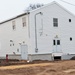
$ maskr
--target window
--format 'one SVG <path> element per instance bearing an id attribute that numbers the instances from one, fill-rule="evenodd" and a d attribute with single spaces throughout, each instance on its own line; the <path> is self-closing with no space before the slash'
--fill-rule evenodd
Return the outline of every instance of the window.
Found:
<path id="1" fill-rule="evenodd" d="M 12 29 L 15 30 L 16 28 L 15 21 L 12 21 Z"/>
<path id="2" fill-rule="evenodd" d="M 71 22 L 71 19 L 69 19 L 69 22 Z"/>
<path id="3" fill-rule="evenodd" d="M 23 17 L 22 20 L 22 24 L 24 28 L 26 25 L 26 17 Z"/>
<path id="4" fill-rule="evenodd" d="M 12 46 L 11 43 L 10 46 Z"/>
<path id="5" fill-rule="evenodd" d="M 17 52 L 19 52 L 19 49 L 17 49 Z"/>
<path id="6" fill-rule="evenodd" d="M 72 37 L 70 37 L 70 41 L 72 41 Z"/>
<path id="7" fill-rule="evenodd" d="M 14 42 L 13 45 L 14 47 Z"/>
<path id="8" fill-rule="evenodd" d="M 53 45 L 55 45 L 55 40 L 53 40 Z"/>
<path id="9" fill-rule="evenodd" d="M 60 40 L 57 40 L 57 45 L 60 45 Z"/>
<path id="10" fill-rule="evenodd" d="M 58 27 L 58 18 L 53 18 L 53 25 L 54 27 Z"/>

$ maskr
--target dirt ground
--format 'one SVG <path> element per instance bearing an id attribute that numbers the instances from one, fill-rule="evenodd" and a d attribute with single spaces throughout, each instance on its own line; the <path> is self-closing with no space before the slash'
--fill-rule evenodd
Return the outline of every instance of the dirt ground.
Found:
<path id="1" fill-rule="evenodd" d="M 60 61 L 48 62 L 42 63 L 28 64 L 17 65 L 5 66 L 1 66 L 0 69 L 0 75 L 75 75 L 75 60 L 72 60 L 68 61 Z"/>

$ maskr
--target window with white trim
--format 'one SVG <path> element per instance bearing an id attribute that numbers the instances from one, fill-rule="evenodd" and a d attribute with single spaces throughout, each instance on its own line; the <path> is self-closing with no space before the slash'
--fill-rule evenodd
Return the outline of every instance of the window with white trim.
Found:
<path id="1" fill-rule="evenodd" d="M 15 21 L 12 21 L 12 29 L 15 30 L 16 28 L 16 26 Z"/>
<path id="2" fill-rule="evenodd" d="M 72 41 L 72 37 L 70 37 L 70 41 Z"/>
<path id="3" fill-rule="evenodd" d="M 69 19 L 69 22 L 71 22 L 71 19 Z"/>
<path id="4" fill-rule="evenodd" d="M 25 27 L 26 25 L 26 17 L 23 17 L 22 20 L 22 26 Z"/>
<path id="5" fill-rule="evenodd" d="M 53 25 L 54 27 L 58 27 L 58 18 L 53 18 Z"/>

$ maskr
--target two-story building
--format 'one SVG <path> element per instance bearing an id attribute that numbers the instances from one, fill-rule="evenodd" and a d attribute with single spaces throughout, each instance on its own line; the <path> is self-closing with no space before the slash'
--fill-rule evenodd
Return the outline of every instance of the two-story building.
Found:
<path id="1" fill-rule="evenodd" d="M 10 56 L 15 56 L 19 55 L 21 57 L 17 59 L 31 60 L 29 61 L 36 60 L 47 60 L 62 59 L 60 60 L 68 59 L 72 58 L 75 54 L 75 34 L 74 36 L 75 28 L 75 16 L 70 12 L 63 7 L 58 3 L 57 2 L 53 2 L 49 4 L 40 8 L 33 10 L 29 12 L 24 13 L 15 17 L 0 23 L 0 57 L 6 57 L 6 53 L 7 54 Z"/>

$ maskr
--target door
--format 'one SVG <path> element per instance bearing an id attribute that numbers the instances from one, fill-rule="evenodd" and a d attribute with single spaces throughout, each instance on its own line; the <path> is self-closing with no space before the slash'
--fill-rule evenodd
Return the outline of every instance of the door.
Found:
<path id="1" fill-rule="evenodd" d="M 61 46 L 60 42 L 61 44 L 60 39 L 57 39 L 57 38 L 53 40 L 53 53 L 58 53 L 62 52 L 61 50 Z"/>
<path id="2" fill-rule="evenodd" d="M 21 45 L 21 59 L 23 60 L 27 60 L 28 54 L 28 46 L 26 45 Z"/>

